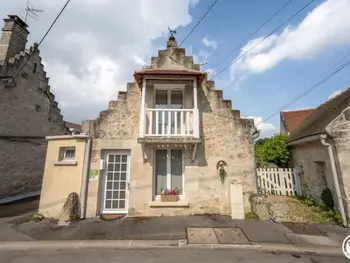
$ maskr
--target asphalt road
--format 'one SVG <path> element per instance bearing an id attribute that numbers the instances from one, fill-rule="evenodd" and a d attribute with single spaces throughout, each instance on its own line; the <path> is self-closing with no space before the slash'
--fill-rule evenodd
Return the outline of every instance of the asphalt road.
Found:
<path id="1" fill-rule="evenodd" d="M 164 249 L 156 250 L 78 250 L 54 251 L 50 250 L 44 251 L 1 251 L 0 256 L 0 262 L 23 263 L 39 263 L 43 262 L 58 263 L 78 263 L 82 262 L 87 263 L 91 262 L 98 263 L 120 262 L 127 263 L 135 262 L 150 263 L 160 262 L 175 263 L 196 262 L 205 263 L 209 262 L 232 263 L 240 262 L 247 263 L 282 263 L 335 263 L 349 263 L 349 260 L 344 257 L 323 257 L 306 255 L 274 254 L 250 250 L 241 250 L 225 249 L 221 250 L 215 249 L 168 250 Z"/>

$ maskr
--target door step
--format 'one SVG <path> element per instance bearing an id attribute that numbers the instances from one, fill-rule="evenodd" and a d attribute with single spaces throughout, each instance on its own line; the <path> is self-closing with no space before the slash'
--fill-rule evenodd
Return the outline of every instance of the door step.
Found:
<path id="1" fill-rule="evenodd" d="M 126 214 L 101 214 L 100 217 L 101 220 L 117 220 L 122 218 L 126 216 Z"/>

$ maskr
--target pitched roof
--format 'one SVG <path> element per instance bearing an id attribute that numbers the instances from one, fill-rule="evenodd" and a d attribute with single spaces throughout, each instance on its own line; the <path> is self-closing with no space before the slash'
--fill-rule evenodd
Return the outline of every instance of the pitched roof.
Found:
<path id="1" fill-rule="evenodd" d="M 82 125 L 66 121 L 64 121 L 65 126 L 69 129 L 72 128 L 77 130 L 81 130 L 82 129 Z"/>
<path id="2" fill-rule="evenodd" d="M 281 112 L 281 118 L 287 131 L 291 133 L 311 114 L 315 109 L 307 109 L 303 110 L 289 111 Z"/>
<path id="3" fill-rule="evenodd" d="M 290 142 L 303 138 L 310 136 L 315 135 L 322 133 L 326 126 L 338 116 L 345 108 L 349 106 L 350 94 L 350 87 L 348 89 L 331 99 L 322 104 L 311 113 L 299 126 L 294 132 L 290 134 L 288 142 Z"/>

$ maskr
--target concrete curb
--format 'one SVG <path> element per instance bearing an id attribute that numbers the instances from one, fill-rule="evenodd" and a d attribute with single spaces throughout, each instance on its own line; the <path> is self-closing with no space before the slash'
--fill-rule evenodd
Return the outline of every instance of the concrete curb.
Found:
<path id="1" fill-rule="evenodd" d="M 309 246 L 278 243 L 263 243 L 246 245 L 234 244 L 187 244 L 187 240 L 79 240 L 73 241 L 61 240 L 59 241 L 0 241 L 0 251 L 19 250 L 65 250 L 88 249 L 104 249 L 108 250 L 127 249 L 209 249 L 245 249 L 258 250 L 270 253 L 281 253 L 304 254 L 310 254 L 326 256 L 344 256 L 340 247 L 318 246 Z"/>
<path id="2" fill-rule="evenodd" d="M 341 247 L 324 246 L 302 245 L 291 244 L 275 243 L 262 243 L 260 244 L 262 252 L 263 251 L 273 253 L 282 253 L 303 254 L 311 254 L 323 256 L 344 256 Z"/>

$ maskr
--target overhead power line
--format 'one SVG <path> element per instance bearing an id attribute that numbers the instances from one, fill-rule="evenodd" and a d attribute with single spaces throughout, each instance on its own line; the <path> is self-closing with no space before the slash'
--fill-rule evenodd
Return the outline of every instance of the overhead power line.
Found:
<path id="1" fill-rule="evenodd" d="M 67 1 L 58 14 L 55 19 L 50 26 L 44 35 L 41 39 L 37 46 L 38 47 L 40 46 L 47 36 L 59 18 L 71 0 L 67 0 Z M 13 75 L 12 79 L 13 81 L 23 69 L 28 62 L 31 58 L 33 56 L 34 52 L 32 52 L 28 58 L 23 64 L 20 68 L 15 75 Z"/>
<path id="2" fill-rule="evenodd" d="M 251 39 L 251 37 L 255 35 L 261 29 L 275 17 L 286 7 L 294 0 L 289 0 L 281 7 L 271 16 L 262 24 L 256 29 L 246 38 L 232 50 L 218 63 L 209 71 L 209 73 L 212 71 L 220 65 L 235 52 L 244 44 Z"/>
<path id="3" fill-rule="evenodd" d="M 192 33 L 204 19 L 216 4 L 218 1 L 219 0 L 215 0 L 209 8 L 205 13 L 200 19 L 197 23 L 186 36 L 181 42 L 178 46 L 179 47 L 183 44 Z M 169 56 L 172 57 L 175 52 L 175 49 L 172 54 Z"/>
<path id="4" fill-rule="evenodd" d="M 270 119 L 281 112 L 283 110 L 287 108 L 318 87 L 324 83 L 329 79 L 338 73 L 350 64 L 350 58 L 340 65 L 326 76 L 315 84 L 310 87 L 306 89 L 301 93 L 296 96 L 293 100 L 281 108 L 280 109 L 264 119 L 255 126 L 257 126 L 262 123 Z M 330 69 L 334 67 L 334 65 L 330 68 Z M 345 56 L 349 56 L 350 54 L 349 54 Z M 339 62 L 335 63 L 338 64 L 339 64 Z M 343 59 L 344 58 L 340 59 L 343 60 Z"/>
<path id="5" fill-rule="evenodd" d="M 252 47 L 244 53 L 237 58 L 227 66 L 220 71 L 216 74 L 209 80 L 208 81 L 212 80 L 225 71 L 229 68 L 235 63 L 244 57 L 248 54 L 259 45 L 284 26 L 300 13 L 315 1 L 316 0 L 311 0 L 305 5 L 290 17 L 284 22 L 276 28 Z"/>

